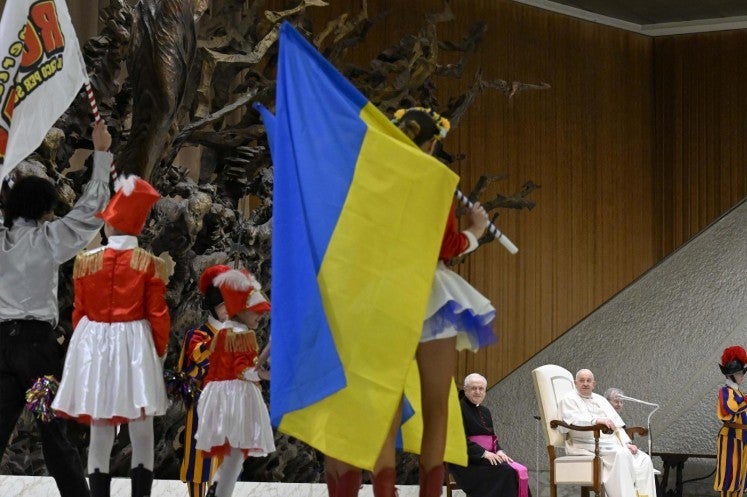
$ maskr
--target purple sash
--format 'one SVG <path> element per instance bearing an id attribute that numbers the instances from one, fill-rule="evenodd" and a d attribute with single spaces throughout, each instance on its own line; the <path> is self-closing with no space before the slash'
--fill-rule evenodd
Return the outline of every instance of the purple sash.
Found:
<path id="1" fill-rule="evenodd" d="M 528 471 L 526 467 L 514 461 L 508 464 L 517 472 L 518 482 L 518 497 L 528 497 Z M 482 448 L 491 452 L 496 452 L 498 438 L 494 435 L 474 435 L 467 438 L 482 447 Z"/>
<path id="2" fill-rule="evenodd" d="M 496 435 L 475 435 L 467 437 L 469 438 L 467 439 L 481 446 L 484 449 L 491 452 L 496 452 L 497 444 L 498 439 Z"/>
<path id="3" fill-rule="evenodd" d="M 514 461 L 508 464 L 517 472 L 518 480 L 518 497 L 528 497 L 528 471 L 526 467 Z"/>

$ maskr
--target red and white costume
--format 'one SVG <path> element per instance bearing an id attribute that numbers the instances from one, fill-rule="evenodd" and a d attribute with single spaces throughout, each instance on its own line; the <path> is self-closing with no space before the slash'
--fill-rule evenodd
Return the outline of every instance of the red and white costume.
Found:
<path id="1" fill-rule="evenodd" d="M 73 317 L 74 330 L 66 357 L 62 379 L 52 406 L 60 415 L 86 422 L 97 420 L 120 423 L 166 413 L 167 401 L 160 357 L 165 355 L 170 327 L 170 317 L 165 299 L 167 267 L 161 259 L 138 247 L 137 236 L 144 224 L 151 207 L 160 196 L 148 183 L 134 176 L 121 185 L 105 210 L 97 215 L 127 235 L 109 236 L 108 245 L 79 255 L 75 260 L 74 277 L 75 299 Z"/>
<path id="2" fill-rule="evenodd" d="M 273 433 L 267 409 L 258 384 L 259 377 L 255 368 L 258 353 L 255 332 L 243 324 L 232 320 L 221 322 L 212 316 L 207 323 L 218 331 L 212 337 L 196 336 L 189 346 L 189 355 L 194 356 L 209 353 L 209 369 L 204 381 L 205 385 L 198 402 L 198 427 L 195 437 L 197 449 L 216 455 L 227 455 L 238 448 L 244 456 L 264 456 L 275 450 Z M 248 310 L 260 315 L 270 309 L 269 303 L 261 293 L 259 283 L 246 272 L 220 265 L 208 268 L 201 276 L 199 286 L 204 295 L 210 286 L 219 288 L 228 316 L 233 318 L 242 311 Z"/>
<path id="3" fill-rule="evenodd" d="M 234 321 L 221 322 L 210 316 L 208 324 L 219 330 L 212 338 L 205 342 L 190 344 L 191 349 L 206 349 L 210 351 L 210 366 L 205 379 L 205 386 L 197 404 L 199 424 L 195 437 L 198 449 L 214 455 L 226 455 L 231 447 L 241 449 L 245 456 L 264 456 L 275 450 L 274 439 L 267 409 L 260 390 L 254 366 L 258 355 L 255 333 L 244 325 Z"/>
<path id="4" fill-rule="evenodd" d="M 475 250 L 478 245 L 477 239 L 468 231 L 459 231 L 453 203 L 446 226 L 427 309 L 424 325 L 420 341 L 424 342 L 457 336 L 457 350 L 468 349 L 474 351 L 488 344 L 495 342 L 496 338 L 492 328 L 496 312 L 490 301 L 475 289 L 464 279 L 445 265 L 447 261 Z"/>

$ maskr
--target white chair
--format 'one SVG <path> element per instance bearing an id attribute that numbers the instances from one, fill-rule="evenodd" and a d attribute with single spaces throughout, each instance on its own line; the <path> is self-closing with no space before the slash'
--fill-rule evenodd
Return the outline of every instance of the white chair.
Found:
<path id="1" fill-rule="evenodd" d="M 560 418 L 558 411 L 558 403 L 568 393 L 574 390 L 574 379 L 569 371 L 557 365 L 544 365 L 532 371 L 533 380 L 550 464 L 550 496 L 557 497 L 557 485 L 581 485 L 583 497 L 587 497 L 592 489 L 597 497 L 603 497 L 602 461 L 599 455 L 599 438 L 602 431 L 606 430 L 606 426 L 601 424 L 583 427 L 565 424 Z M 556 447 L 564 450 L 566 435 L 557 430 L 558 426 L 579 431 L 593 431 L 595 443 L 595 455 L 568 455 L 560 456 L 556 454 Z"/>

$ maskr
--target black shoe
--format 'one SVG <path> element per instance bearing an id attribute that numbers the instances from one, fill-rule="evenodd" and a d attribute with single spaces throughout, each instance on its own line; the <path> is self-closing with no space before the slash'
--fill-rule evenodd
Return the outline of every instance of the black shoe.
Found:
<path id="1" fill-rule="evenodd" d="M 110 490 L 111 476 L 107 473 L 101 473 L 97 467 L 93 473 L 89 475 L 89 484 L 91 497 L 110 497 Z"/>
<path id="2" fill-rule="evenodd" d="M 205 497 L 216 497 L 217 486 L 217 482 L 214 482 L 208 489 L 207 493 L 206 493 Z"/>
<path id="3" fill-rule="evenodd" d="M 144 468 L 143 464 L 139 464 L 137 468 L 132 468 L 130 472 L 131 481 L 132 497 L 150 497 L 153 480 L 153 472 Z"/>

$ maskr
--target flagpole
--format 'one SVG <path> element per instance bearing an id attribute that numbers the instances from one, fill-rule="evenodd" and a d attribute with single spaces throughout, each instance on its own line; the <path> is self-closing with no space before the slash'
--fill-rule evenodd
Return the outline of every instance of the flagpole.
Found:
<path id="1" fill-rule="evenodd" d="M 95 125 L 102 121 L 97 104 L 97 103 L 92 87 L 90 83 L 90 79 L 87 78 L 84 84 L 89 103 L 94 119 Z M 118 176 L 116 171 L 116 167 L 114 161 L 112 161 L 110 172 L 112 181 L 116 181 Z"/>
<path id="2" fill-rule="evenodd" d="M 517 254 L 518 249 L 509 238 L 496 227 L 492 222 L 488 221 L 488 225 L 487 229 L 508 251 L 512 254 Z M 460 202 L 468 208 L 472 208 L 474 204 L 464 195 L 464 193 L 457 189 L 454 194 Z"/>

